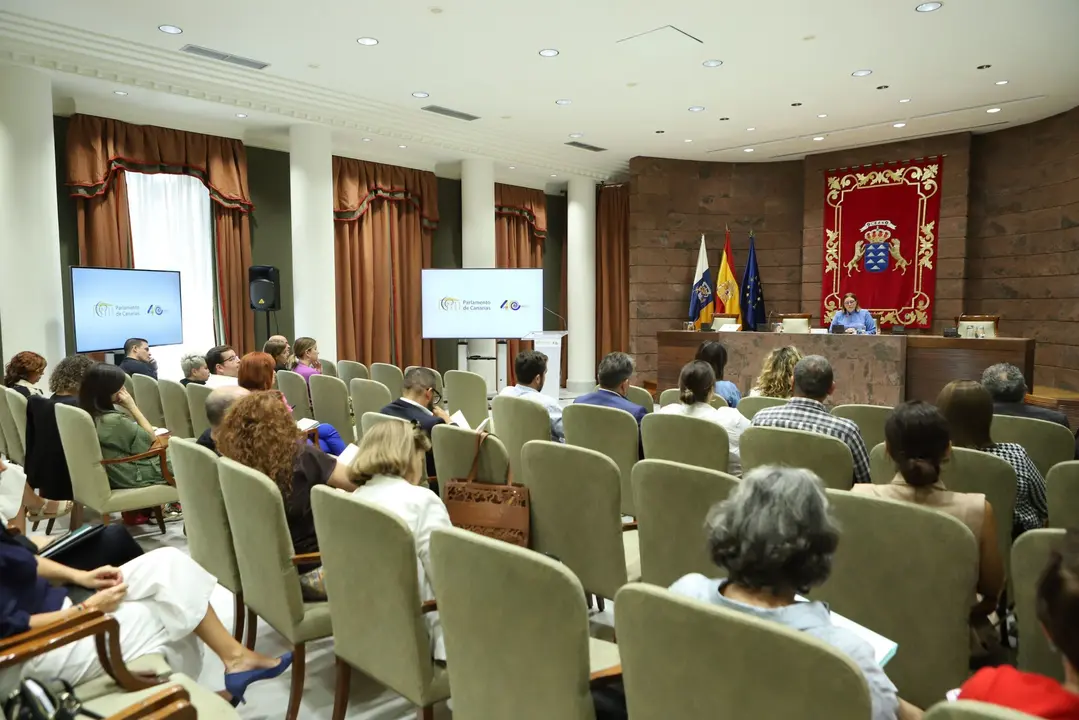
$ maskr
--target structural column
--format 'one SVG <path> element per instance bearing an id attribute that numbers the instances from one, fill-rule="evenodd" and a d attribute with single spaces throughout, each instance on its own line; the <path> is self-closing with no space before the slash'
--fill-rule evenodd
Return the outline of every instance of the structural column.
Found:
<path id="1" fill-rule="evenodd" d="M 569 348 L 568 352 L 567 391 L 574 393 L 588 392 L 595 386 L 596 375 L 596 186 L 593 181 L 582 178 L 570 178 L 568 186 L 567 227 L 567 280 Z"/>
<path id="2" fill-rule="evenodd" d="M 494 205 L 494 162 L 486 159 L 467 159 L 462 161 L 461 171 L 462 241 L 462 268 L 496 268 L 495 212 Z M 486 379 L 489 393 L 496 390 L 496 363 L 490 360 L 470 360 L 467 369 L 481 375 Z M 468 345 L 468 356 L 496 357 L 496 345 L 494 340 L 469 340 Z"/>
<path id="3" fill-rule="evenodd" d="M 297 336 L 308 336 L 317 340 L 321 357 L 338 360 L 333 203 L 331 129 L 325 126 L 305 124 L 290 127 L 290 182 L 292 237 L 294 328 Z"/>
<path id="4" fill-rule="evenodd" d="M 5 360 L 20 351 L 33 351 L 46 357 L 50 371 L 66 355 L 58 221 L 56 164 L 51 83 L 48 76 L 35 70 L 0 64 L 0 336 Z"/>

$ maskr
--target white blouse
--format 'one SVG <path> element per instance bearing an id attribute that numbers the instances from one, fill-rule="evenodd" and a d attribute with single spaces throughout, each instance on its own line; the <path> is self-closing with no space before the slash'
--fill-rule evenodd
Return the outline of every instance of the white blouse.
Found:
<path id="1" fill-rule="evenodd" d="M 727 433 L 729 441 L 729 457 L 728 472 L 733 475 L 740 476 L 742 471 L 739 448 L 740 437 L 744 430 L 751 427 L 751 422 L 738 410 L 730 407 L 714 408 L 707 403 L 696 403 L 689 405 L 679 402 L 661 407 L 657 412 L 661 414 L 676 414 L 710 421 L 720 425 Z"/>

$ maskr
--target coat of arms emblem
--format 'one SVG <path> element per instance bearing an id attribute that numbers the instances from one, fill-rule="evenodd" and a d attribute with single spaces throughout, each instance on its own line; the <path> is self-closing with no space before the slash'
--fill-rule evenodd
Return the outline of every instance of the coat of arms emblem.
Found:
<path id="1" fill-rule="evenodd" d="M 853 257 L 846 265 L 848 276 L 863 269 L 870 273 L 882 273 L 889 269 L 892 259 L 904 275 L 910 263 L 900 255 L 900 239 L 891 235 L 896 226 L 889 220 L 877 220 L 866 223 L 860 230 L 865 238 L 858 240 L 855 244 Z"/>

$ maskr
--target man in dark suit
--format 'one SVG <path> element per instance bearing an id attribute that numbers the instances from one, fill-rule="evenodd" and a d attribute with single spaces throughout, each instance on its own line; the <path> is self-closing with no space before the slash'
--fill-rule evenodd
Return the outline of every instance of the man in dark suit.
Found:
<path id="1" fill-rule="evenodd" d="M 412 367 L 404 374 L 403 395 L 379 411 L 383 414 L 413 422 L 423 429 L 429 436 L 436 425 L 450 422 L 450 416 L 440 405 L 441 397 L 435 389 L 436 375 L 431 369 L 423 367 Z M 434 478 L 435 472 L 433 450 L 427 453 L 427 475 Z M 437 484 L 433 488 L 437 493 Z"/>
<path id="2" fill-rule="evenodd" d="M 119 366 L 128 375 L 142 374 L 157 379 L 157 366 L 150 352 L 147 340 L 140 338 L 130 338 L 125 341 L 123 350 L 125 355 Z"/>
<path id="3" fill-rule="evenodd" d="M 989 367 L 983 373 L 981 383 L 988 391 L 994 400 L 994 414 L 1032 418 L 1059 424 L 1071 430 L 1067 416 L 1062 412 L 1025 403 L 1024 398 L 1028 391 L 1022 371 L 1015 366 L 1007 363 L 1000 363 Z M 1075 456 L 1079 460 L 1079 436 L 1077 436 Z"/>
<path id="4" fill-rule="evenodd" d="M 592 392 L 577 397 L 573 403 L 586 404 L 619 409 L 626 411 L 633 415 L 639 425 L 647 412 L 645 408 L 628 400 L 626 394 L 634 373 L 634 361 L 628 354 L 620 352 L 611 352 L 600 361 L 596 377 L 601 388 Z"/>
<path id="5" fill-rule="evenodd" d="M 222 386 L 214 389 L 207 398 L 205 406 L 206 414 L 210 427 L 204 431 L 196 441 L 196 443 L 220 455 L 217 451 L 215 434 L 222 422 L 228 410 L 236 401 L 249 394 L 247 389 L 237 386 Z"/>

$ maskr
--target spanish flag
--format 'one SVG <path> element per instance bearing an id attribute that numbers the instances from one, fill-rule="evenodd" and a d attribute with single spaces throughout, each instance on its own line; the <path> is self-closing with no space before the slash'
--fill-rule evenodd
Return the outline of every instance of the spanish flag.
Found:
<path id="1" fill-rule="evenodd" d="M 740 315 L 740 293 L 738 284 L 735 278 L 733 257 L 730 244 L 730 230 L 726 228 L 725 245 L 717 278 L 715 293 L 715 300 L 716 312 L 729 314 Z"/>
<path id="2" fill-rule="evenodd" d="M 714 297 L 712 289 L 704 238 L 702 233 L 698 259 L 691 289 L 689 312 L 689 318 L 699 330 L 703 324 L 710 324 L 713 318 L 714 310 Z"/>

